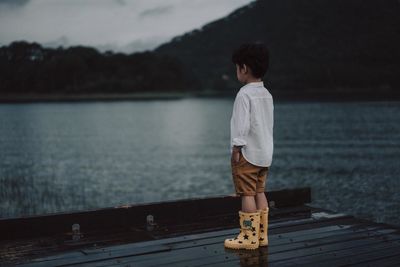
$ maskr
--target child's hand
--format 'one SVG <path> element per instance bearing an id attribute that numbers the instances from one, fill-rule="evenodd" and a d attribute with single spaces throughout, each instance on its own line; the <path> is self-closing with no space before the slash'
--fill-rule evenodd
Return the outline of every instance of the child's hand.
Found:
<path id="1" fill-rule="evenodd" d="M 239 147 L 233 147 L 231 159 L 234 163 L 238 163 L 240 159 L 241 148 Z"/>

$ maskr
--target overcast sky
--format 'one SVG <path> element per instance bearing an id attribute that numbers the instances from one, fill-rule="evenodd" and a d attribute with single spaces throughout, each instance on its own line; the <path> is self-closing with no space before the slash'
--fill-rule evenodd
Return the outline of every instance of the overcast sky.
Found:
<path id="1" fill-rule="evenodd" d="M 252 2 L 252 0 L 0 0 L 0 45 L 8 45 L 11 41 L 20 40 L 35 41 L 45 46 L 55 47 L 60 45 L 67 46 L 79 44 L 98 47 L 102 52 L 108 49 L 127 53 L 152 49 L 175 36 L 202 26 L 206 23 L 225 16 L 237 8 Z"/>

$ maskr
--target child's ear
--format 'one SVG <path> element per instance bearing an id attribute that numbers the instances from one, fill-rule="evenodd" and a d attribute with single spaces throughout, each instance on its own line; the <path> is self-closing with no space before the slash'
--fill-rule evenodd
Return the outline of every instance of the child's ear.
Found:
<path id="1" fill-rule="evenodd" d="M 243 64 L 243 70 L 245 74 L 248 72 L 248 68 L 246 64 Z"/>

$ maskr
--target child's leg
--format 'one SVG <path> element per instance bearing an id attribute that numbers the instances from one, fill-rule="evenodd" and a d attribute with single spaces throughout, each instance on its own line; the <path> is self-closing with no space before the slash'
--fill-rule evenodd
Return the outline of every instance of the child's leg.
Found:
<path id="1" fill-rule="evenodd" d="M 257 208 L 254 196 L 243 196 L 241 197 L 242 203 L 242 211 L 248 213 L 252 213 L 257 212 Z"/>
<path id="2" fill-rule="evenodd" d="M 269 171 L 269 167 L 264 167 L 260 169 L 258 174 L 257 177 L 257 187 L 256 191 L 257 193 L 255 197 L 256 199 L 256 205 L 258 210 L 266 209 L 268 207 L 268 203 L 267 199 L 265 195 L 265 186 L 267 178 L 268 173 Z"/>
<path id="3" fill-rule="evenodd" d="M 268 202 L 264 192 L 260 192 L 262 193 L 257 193 L 255 199 L 256 203 L 256 207 L 258 210 L 265 209 L 266 209 L 267 206 L 268 208 Z"/>

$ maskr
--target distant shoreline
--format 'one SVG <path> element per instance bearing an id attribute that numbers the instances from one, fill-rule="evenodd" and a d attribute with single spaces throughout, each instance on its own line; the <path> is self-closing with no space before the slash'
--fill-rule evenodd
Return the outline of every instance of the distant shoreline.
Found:
<path id="1" fill-rule="evenodd" d="M 173 100 L 185 98 L 188 94 L 180 93 L 132 93 L 130 94 L 35 94 L 13 95 L 0 95 L 0 103 L 18 103 L 41 102 L 81 102 L 104 101 L 118 101 L 141 100 Z"/>
<path id="2" fill-rule="evenodd" d="M 176 100 L 188 98 L 234 98 L 237 91 L 233 91 L 232 93 L 226 92 L 205 91 L 203 92 L 164 92 L 117 94 L 37 94 L 9 95 L 0 95 L 0 104 L 13 103 L 26 103 L 49 102 L 85 102 L 108 101 L 122 101 L 165 100 Z M 316 102 L 346 102 L 369 101 L 400 101 L 400 93 L 396 95 L 390 95 L 382 94 L 378 95 L 353 93 L 339 94 L 335 92 L 328 92 L 324 94 L 296 94 L 292 92 L 271 92 L 275 101 L 279 101 L 288 102 L 286 101 L 301 102 L 307 101 Z"/>
<path id="3" fill-rule="evenodd" d="M 148 93 L 108 94 L 104 94 L 100 93 L 96 94 L 19 94 L 21 95 L 14 94 L 0 95 L 0 103 L 13 103 L 58 102 L 84 102 L 107 101 L 127 101 L 160 100 L 175 100 L 187 98 L 195 98 L 234 97 L 236 92 L 230 93 L 223 93 L 211 91 L 204 92 L 154 92 Z"/>

